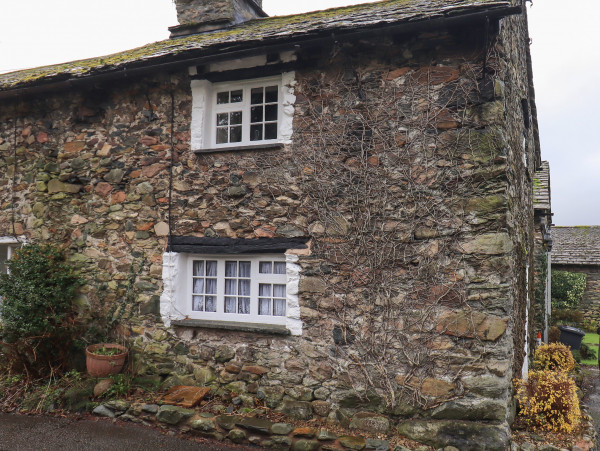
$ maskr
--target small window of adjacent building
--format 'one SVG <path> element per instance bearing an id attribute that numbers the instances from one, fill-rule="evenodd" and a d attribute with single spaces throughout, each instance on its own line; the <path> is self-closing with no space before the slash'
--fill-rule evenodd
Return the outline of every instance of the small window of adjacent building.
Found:
<path id="1" fill-rule="evenodd" d="M 9 259 L 10 260 L 16 249 L 17 249 L 22 245 L 18 241 L 12 238 L 4 238 L 0 237 L 0 274 L 8 274 L 9 271 L 7 263 Z"/>
<path id="2" fill-rule="evenodd" d="M 188 259 L 188 279 L 189 290 L 186 299 L 186 313 L 190 318 L 277 324 L 285 324 L 287 308 L 287 287 L 286 264 L 284 255 L 253 256 L 203 256 L 191 255 Z"/>

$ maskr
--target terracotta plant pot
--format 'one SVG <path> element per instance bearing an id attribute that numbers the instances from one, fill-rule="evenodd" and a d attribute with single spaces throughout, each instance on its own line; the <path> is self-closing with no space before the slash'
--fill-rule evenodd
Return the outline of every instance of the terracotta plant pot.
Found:
<path id="1" fill-rule="evenodd" d="M 91 345 L 86 348 L 86 366 L 88 374 L 93 377 L 106 377 L 113 374 L 118 374 L 122 369 L 128 354 L 127 348 L 119 344 L 103 343 Z M 106 349 L 116 349 L 121 351 L 113 355 L 103 355 L 94 353 L 94 352 L 103 348 Z"/>

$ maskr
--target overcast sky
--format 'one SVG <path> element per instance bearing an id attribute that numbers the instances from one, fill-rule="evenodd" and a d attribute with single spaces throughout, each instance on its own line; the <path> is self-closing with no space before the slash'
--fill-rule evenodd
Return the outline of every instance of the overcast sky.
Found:
<path id="1" fill-rule="evenodd" d="M 600 68 L 600 35 L 597 31 L 596 19 L 600 10 L 598 0 L 578 0 L 577 7 L 571 7 L 562 0 L 537 0 L 527 8 L 529 16 L 535 88 L 543 158 L 550 161 L 554 223 L 558 225 L 600 224 L 600 152 L 596 151 L 595 129 L 600 125 L 600 84 L 597 79 Z M 178 24 L 173 0 L 105 0 L 98 2 L 75 0 L 20 0 L 0 3 L 0 73 L 113 53 L 168 38 L 167 26 Z M 366 2 L 346 0 L 264 0 L 263 7 L 269 15 L 290 14 Z"/>

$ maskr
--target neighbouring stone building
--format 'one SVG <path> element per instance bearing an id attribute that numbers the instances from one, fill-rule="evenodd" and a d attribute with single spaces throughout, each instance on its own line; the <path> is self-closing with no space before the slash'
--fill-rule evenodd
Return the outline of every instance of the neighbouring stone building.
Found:
<path id="1" fill-rule="evenodd" d="M 81 305 L 122 301 L 133 266 L 142 266 L 123 333 L 128 334 L 139 372 L 210 386 L 219 394 L 233 393 L 249 409 L 257 400 L 294 418 L 322 418 L 372 432 L 395 431 L 436 446 L 452 444 L 462 449 L 506 449 L 513 413 L 511 378 L 520 376 L 526 354 L 526 309 L 533 295 L 534 174 L 541 164 L 533 90 L 525 3 L 519 0 L 391 0 L 300 15 L 268 18 L 251 0 L 176 0 L 180 21 L 169 40 L 106 57 L 0 75 L 0 242 L 12 250 L 23 240 L 61 244 L 88 282 L 81 292 Z"/>
<path id="2" fill-rule="evenodd" d="M 543 161 L 534 175 L 533 183 L 534 201 L 533 199 L 534 211 L 534 300 L 530 313 L 534 325 L 530 329 L 530 351 L 535 345 L 535 335 L 540 331 L 543 335 L 543 342 L 548 342 L 549 323 L 551 314 L 551 254 L 553 243 L 551 226 L 552 226 L 550 171 L 549 162 Z"/>
<path id="3" fill-rule="evenodd" d="M 581 307 L 583 314 L 584 320 L 592 320 L 600 323 L 600 226 L 558 226 L 552 228 L 554 243 L 551 254 L 551 262 L 552 270 L 575 272 L 586 274 L 586 286 Z"/>

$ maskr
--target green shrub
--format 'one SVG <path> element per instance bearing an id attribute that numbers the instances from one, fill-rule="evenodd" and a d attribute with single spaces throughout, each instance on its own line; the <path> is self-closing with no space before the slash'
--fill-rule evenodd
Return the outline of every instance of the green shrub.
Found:
<path id="1" fill-rule="evenodd" d="M 552 324 L 559 325 L 567 325 L 572 326 L 579 327 L 583 320 L 583 313 L 577 310 L 567 309 L 553 309 L 551 315 L 551 320 Z"/>
<path id="2" fill-rule="evenodd" d="M 583 297 L 586 285 L 586 275 L 581 273 L 574 273 L 570 272 L 553 270 L 551 276 L 551 296 L 553 309 L 577 309 Z"/>
<path id="3" fill-rule="evenodd" d="M 2 349 L 8 359 L 12 371 L 23 371 L 30 376 L 42 376 L 50 372 L 58 370 L 64 366 L 69 349 L 77 330 L 75 309 L 72 304 L 81 279 L 66 262 L 61 251 L 55 247 L 31 244 L 21 247 L 7 264 L 10 273 L 0 275 L 0 294 L 2 298 Z"/>
<path id="4" fill-rule="evenodd" d="M 583 360 L 594 360 L 597 358 L 597 354 L 596 350 L 585 343 L 581 343 L 580 350 L 580 355 Z"/>
<path id="5" fill-rule="evenodd" d="M 591 320 L 587 319 L 582 322 L 582 327 L 585 332 L 593 333 L 597 333 L 598 324 L 595 320 Z"/>

